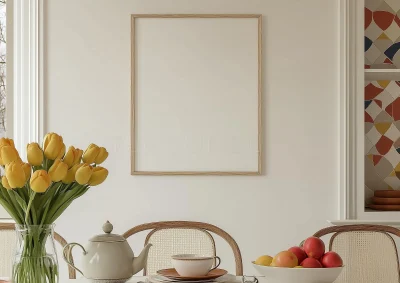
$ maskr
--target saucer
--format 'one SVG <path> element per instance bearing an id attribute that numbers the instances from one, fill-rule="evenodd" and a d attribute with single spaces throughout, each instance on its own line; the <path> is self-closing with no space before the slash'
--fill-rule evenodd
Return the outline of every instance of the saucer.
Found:
<path id="1" fill-rule="evenodd" d="M 148 281 L 154 283 L 178 283 L 183 281 L 181 280 L 180 280 L 169 278 L 156 274 L 157 275 L 153 275 L 149 276 Z M 205 280 L 185 280 L 184 283 L 210 283 L 217 282 L 216 279 L 209 279 Z M 225 282 L 226 281 L 221 281 L 221 283 Z M 218 279 L 220 279 L 219 277 Z"/>
<path id="2" fill-rule="evenodd" d="M 170 268 L 168 269 L 164 269 L 157 271 L 158 274 L 166 277 L 171 279 L 183 281 L 197 281 L 215 279 L 224 275 L 227 274 L 227 271 L 223 269 L 216 269 L 212 270 L 207 274 L 203 276 L 189 277 L 180 276 L 174 268 Z"/>

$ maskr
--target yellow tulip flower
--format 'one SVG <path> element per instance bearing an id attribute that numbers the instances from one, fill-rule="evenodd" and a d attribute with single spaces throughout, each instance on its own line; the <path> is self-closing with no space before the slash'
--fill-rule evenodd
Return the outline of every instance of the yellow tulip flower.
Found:
<path id="1" fill-rule="evenodd" d="M 69 184 L 75 181 L 75 175 L 77 170 L 83 165 L 82 163 L 78 163 L 68 170 L 67 174 L 62 180 L 63 183 L 68 184 Z"/>
<path id="2" fill-rule="evenodd" d="M 42 164 L 43 160 L 43 152 L 38 143 L 31 143 L 27 145 L 27 159 L 29 163 L 30 164 L 34 166 L 39 166 Z"/>
<path id="3" fill-rule="evenodd" d="M 104 182 L 108 175 L 108 170 L 100 166 L 98 167 L 93 168 L 92 174 L 89 180 L 88 184 L 91 186 L 96 186 Z"/>
<path id="4" fill-rule="evenodd" d="M 15 148 L 15 147 L 8 145 L 2 145 L 4 146 L 0 146 L 0 165 L 6 165 L 14 161 L 20 160 L 20 158 L 18 152 Z"/>
<path id="5" fill-rule="evenodd" d="M 75 178 L 76 182 L 82 185 L 88 183 L 91 176 L 92 175 L 93 167 L 88 164 L 84 164 L 76 171 Z"/>
<path id="6" fill-rule="evenodd" d="M 69 184 L 75 181 L 75 172 L 73 172 L 72 168 L 68 170 L 66 175 L 62 180 L 63 183 L 65 184 Z"/>
<path id="7" fill-rule="evenodd" d="M 66 147 L 64 143 L 62 144 L 62 148 L 57 157 L 57 159 L 59 159 L 63 158 L 66 151 Z"/>
<path id="8" fill-rule="evenodd" d="M 53 164 L 50 168 L 48 172 L 49 175 L 52 181 L 55 182 L 61 181 L 62 179 L 66 177 L 68 170 L 68 165 L 60 160 L 61 159 L 56 159 Z"/>
<path id="9" fill-rule="evenodd" d="M 24 186 L 26 182 L 25 171 L 24 173 L 23 163 L 18 161 L 14 161 L 6 165 L 5 173 L 9 184 L 11 188 L 20 188 Z"/>
<path id="10" fill-rule="evenodd" d="M 32 169 L 30 164 L 28 163 L 23 163 L 22 166 L 23 169 L 25 174 L 25 184 L 28 181 L 31 175 L 31 169 Z"/>
<path id="11" fill-rule="evenodd" d="M 53 160 L 60 156 L 62 157 L 65 152 L 65 145 L 63 141 L 62 137 L 55 133 L 50 133 L 45 136 L 43 147 L 44 151 L 44 154 L 48 159 Z"/>
<path id="12" fill-rule="evenodd" d="M 95 162 L 96 164 L 100 164 L 104 162 L 107 158 L 108 157 L 108 153 L 106 149 L 103 147 L 98 148 L 100 149 L 98 154 L 96 158 L 95 157 Z"/>
<path id="13" fill-rule="evenodd" d="M 82 161 L 83 159 L 83 162 L 90 164 L 94 163 L 96 159 L 100 152 L 100 148 L 96 145 L 94 144 L 90 144 L 83 154 Z"/>
<path id="14" fill-rule="evenodd" d="M 10 185 L 9 184 L 8 180 L 6 176 L 2 176 L 2 184 L 4 188 L 9 190 L 12 189 Z"/>
<path id="15" fill-rule="evenodd" d="M 14 147 L 15 147 L 15 145 L 13 139 L 3 138 L 1 138 L 0 141 L 0 146 L 8 145 Z"/>
<path id="16" fill-rule="evenodd" d="M 51 180 L 49 175 L 48 174 L 45 170 L 36 170 L 32 175 L 30 181 L 30 186 L 33 191 L 39 193 L 43 193 L 48 189 L 51 184 Z"/>
<path id="17" fill-rule="evenodd" d="M 75 146 L 70 146 L 63 160 L 63 162 L 67 164 L 69 168 L 71 168 L 75 165 L 79 163 L 81 158 L 83 154 L 83 151 L 80 149 L 73 147 Z"/>

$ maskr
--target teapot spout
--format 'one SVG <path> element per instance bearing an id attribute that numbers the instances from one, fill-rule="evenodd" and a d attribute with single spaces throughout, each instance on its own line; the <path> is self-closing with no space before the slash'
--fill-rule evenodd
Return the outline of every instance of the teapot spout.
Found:
<path id="1" fill-rule="evenodd" d="M 151 244 L 147 244 L 142 251 L 138 257 L 134 257 L 133 264 L 133 275 L 137 273 L 142 270 L 145 266 L 147 262 L 147 260 L 150 248 L 153 245 Z"/>

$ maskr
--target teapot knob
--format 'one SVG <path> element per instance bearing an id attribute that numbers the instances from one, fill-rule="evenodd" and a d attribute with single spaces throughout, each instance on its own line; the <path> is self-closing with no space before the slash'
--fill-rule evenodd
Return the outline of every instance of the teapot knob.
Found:
<path id="1" fill-rule="evenodd" d="M 112 232 L 113 228 L 113 226 L 108 220 L 103 226 L 103 228 L 102 226 L 104 232 L 108 234 Z"/>

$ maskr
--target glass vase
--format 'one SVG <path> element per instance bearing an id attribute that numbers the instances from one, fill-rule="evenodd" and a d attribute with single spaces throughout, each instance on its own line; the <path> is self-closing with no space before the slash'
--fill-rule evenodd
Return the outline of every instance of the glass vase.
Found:
<path id="1" fill-rule="evenodd" d="M 16 251 L 13 264 L 12 279 L 12 283 L 58 283 L 58 261 L 55 248 L 53 225 L 16 225 L 17 243 Z"/>

